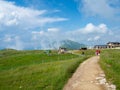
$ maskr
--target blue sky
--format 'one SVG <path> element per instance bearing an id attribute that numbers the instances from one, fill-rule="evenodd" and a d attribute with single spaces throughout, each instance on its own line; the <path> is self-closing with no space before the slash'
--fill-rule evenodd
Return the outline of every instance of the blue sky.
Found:
<path id="1" fill-rule="evenodd" d="M 110 41 L 114 42 L 115 41 L 120 42 L 120 34 L 119 36 L 120 30 L 120 0 L 0 0 L 0 40 L 1 44 L 0 45 L 0 49 L 7 48 L 11 48 L 20 50 L 27 49 L 47 49 L 54 48 L 54 47 L 58 48 L 60 44 L 60 41 L 68 39 L 71 40 L 88 45 L 103 44 L 105 44 Z"/>

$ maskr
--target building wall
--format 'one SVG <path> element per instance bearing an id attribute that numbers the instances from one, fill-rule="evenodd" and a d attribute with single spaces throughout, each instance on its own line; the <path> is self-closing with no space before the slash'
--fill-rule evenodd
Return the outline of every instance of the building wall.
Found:
<path id="1" fill-rule="evenodd" d="M 120 43 L 119 42 L 115 43 L 116 42 L 110 42 L 112 43 L 107 43 L 108 46 L 119 47 L 120 47 Z"/>
<path id="2" fill-rule="evenodd" d="M 109 49 L 116 48 L 120 48 L 120 43 L 116 42 L 117 43 L 113 42 L 109 42 L 109 43 L 106 44 L 108 45 L 97 45 L 93 47 L 96 49 Z"/>

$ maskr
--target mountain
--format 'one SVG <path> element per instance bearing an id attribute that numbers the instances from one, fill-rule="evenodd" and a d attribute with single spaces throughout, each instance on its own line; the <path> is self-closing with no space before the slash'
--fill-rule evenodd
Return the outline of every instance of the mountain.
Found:
<path id="1" fill-rule="evenodd" d="M 64 40 L 60 42 L 62 43 L 61 44 L 60 47 L 65 48 L 72 50 L 81 49 L 79 48 L 86 47 L 86 45 L 82 44 L 79 43 L 71 40 L 70 40 Z"/>

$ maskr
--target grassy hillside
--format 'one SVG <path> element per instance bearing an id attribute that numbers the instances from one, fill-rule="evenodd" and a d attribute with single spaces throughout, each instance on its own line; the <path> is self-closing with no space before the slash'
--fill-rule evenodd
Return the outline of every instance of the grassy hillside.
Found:
<path id="1" fill-rule="evenodd" d="M 117 86 L 117 90 L 120 90 L 120 50 L 103 50 L 100 57 L 101 57 L 101 58 L 100 62 L 101 66 L 105 72 L 106 76 L 108 80 L 108 81 L 113 83 Z"/>
<path id="2" fill-rule="evenodd" d="M 51 51 L 53 52 L 49 55 L 45 54 L 44 51 L 34 50 L 36 51 L 25 51 L 7 50 L 2 50 L 4 51 L 0 51 L 0 90 L 20 90 L 18 89 L 27 90 L 61 90 L 66 82 L 67 82 L 68 78 L 71 77 L 71 76 L 80 63 L 90 56 L 86 55 L 82 56 L 70 54 L 57 54 L 56 51 Z"/>

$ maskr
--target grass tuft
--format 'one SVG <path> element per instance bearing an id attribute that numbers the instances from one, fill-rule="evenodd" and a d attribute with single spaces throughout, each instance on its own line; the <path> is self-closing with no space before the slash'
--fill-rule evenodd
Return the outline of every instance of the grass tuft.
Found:
<path id="1" fill-rule="evenodd" d="M 102 68 L 105 72 L 107 80 L 111 83 L 115 84 L 117 86 L 117 90 L 120 90 L 120 50 L 115 50 L 111 49 L 113 50 L 103 50 L 100 57 L 101 57 L 100 64 Z"/>

